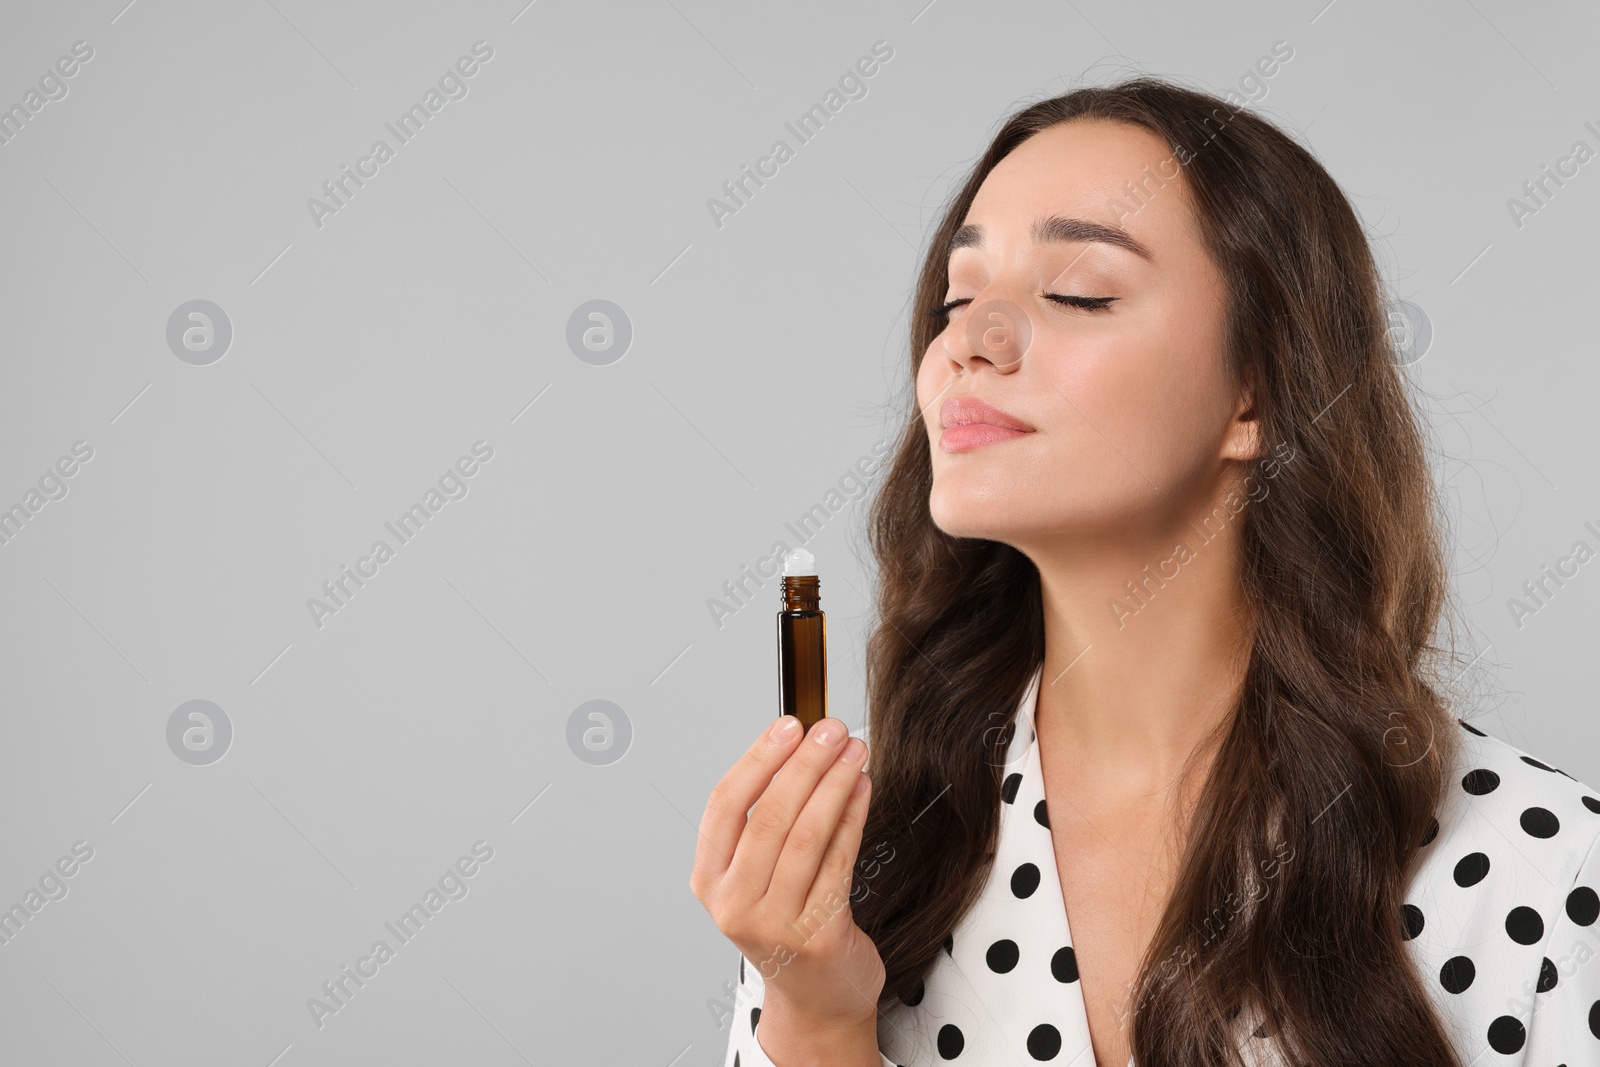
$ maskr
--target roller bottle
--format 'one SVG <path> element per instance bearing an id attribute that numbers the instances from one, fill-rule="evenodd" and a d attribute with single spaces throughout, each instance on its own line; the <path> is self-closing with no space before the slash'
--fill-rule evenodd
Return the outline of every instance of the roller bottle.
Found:
<path id="1" fill-rule="evenodd" d="M 795 548 L 784 559 L 782 590 L 782 609 L 777 616 L 777 626 L 781 714 L 795 714 L 805 731 L 827 715 L 827 681 L 826 677 L 825 614 L 820 608 L 819 582 L 812 553 L 803 548 Z"/>

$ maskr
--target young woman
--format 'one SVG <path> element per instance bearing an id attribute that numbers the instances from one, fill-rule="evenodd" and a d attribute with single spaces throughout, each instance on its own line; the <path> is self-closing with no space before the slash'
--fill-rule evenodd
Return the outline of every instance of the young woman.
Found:
<path id="1" fill-rule="evenodd" d="M 1395 360 L 1378 273 L 1358 218 L 1332 178 L 1300 145 L 1257 115 L 1159 80 L 1140 79 L 1040 101 L 1008 119 L 948 209 L 921 270 L 911 336 L 916 399 L 871 517 L 880 593 L 868 664 L 873 761 L 837 721 L 764 733 L 711 791 L 690 886 L 742 955 L 727 1063 L 744 1067 L 911 1064 L 1365 1064 L 1416 1067 L 1600 1065 L 1600 799 L 1593 788 L 1454 717 L 1443 695 L 1461 665 L 1435 641 L 1448 584 L 1424 439 Z"/>

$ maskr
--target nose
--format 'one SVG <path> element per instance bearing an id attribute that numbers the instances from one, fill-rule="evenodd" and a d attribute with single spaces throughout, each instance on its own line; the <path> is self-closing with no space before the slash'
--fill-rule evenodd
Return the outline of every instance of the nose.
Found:
<path id="1" fill-rule="evenodd" d="M 1022 359 L 1031 342 L 1031 322 L 1022 308 L 1007 299 L 979 297 L 966 307 L 961 326 L 940 334 L 940 342 L 951 359 L 971 373 L 979 360 L 987 362 L 999 373 L 1010 374 L 1020 368 Z"/>

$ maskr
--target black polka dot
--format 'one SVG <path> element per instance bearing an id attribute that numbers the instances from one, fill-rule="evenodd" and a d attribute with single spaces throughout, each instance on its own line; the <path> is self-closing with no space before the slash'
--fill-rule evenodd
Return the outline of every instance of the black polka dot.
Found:
<path id="1" fill-rule="evenodd" d="M 1600 1000 L 1596 1000 L 1590 1007 L 1588 1022 L 1591 1033 L 1597 1038 L 1600 1038 Z"/>
<path id="2" fill-rule="evenodd" d="M 1056 980 L 1063 983 L 1070 983 L 1078 980 L 1079 975 L 1074 948 L 1069 945 L 1059 949 L 1051 958 L 1051 971 Z"/>
<path id="3" fill-rule="evenodd" d="M 1019 959 L 1019 949 L 1017 943 L 1010 939 L 1002 939 L 992 943 L 986 953 L 986 962 L 991 971 L 998 973 L 1008 973 L 1016 967 Z"/>
<path id="4" fill-rule="evenodd" d="M 746 983 L 745 961 L 745 957 L 741 954 L 740 961 L 739 976 L 740 984 L 742 985 Z"/>
<path id="5" fill-rule="evenodd" d="M 1493 1049 L 1502 1054 L 1510 1054 L 1519 1051 L 1523 1046 L 1526 1036 L 1524 1025 L 1513 1016 L 1500 1016 L 1491 1023 L 1488 1030 L 1488 1040 Z"/>
<path id="6" fill-rule="evenodd" d="M 1487 737 L 1485 733 L 1463 720 L 1457 719 L 1458 723 L 1465 729 L 1474 734 L 1481 737 Z"/>
<path id="7" fill-rule="evenodd" d="M 1476 971 L 1473 963 L 1467 956 L 1456 956 L 1446 961 L 1440 971 L 1440 983 L 1445 990 L 1453 994 L 1458 994 L 1470 987 L 1475 978 Z"/>
<path id="8" fill-rule="evenodd" d="M 1490 769 L 1480 768 L 1468 772 L 1462 779 L 1461 783 L 1464 790 L 1468 793 L 1474 795 L 1484 795 L 1494 790 L 1500 783 L 1499 775 Z"/>
<path id="9" fill-rule="evenodd" d="M 1509 912 L 1505 921 L 1505 928 L 1509 936 L 1519 944 L 1532 945 L 1541 940 L 1544 932 L 1544 921 L 1535 909 L 1525 906 L 1519 906 Z"/>
<path id="10" fill-rule="evenodd" d="M 1532 806 L 1521 812 L 1520 823 L 1523 830 L 1531 836 L 1543 839 L 1553 837 L 1559 830 L 1559 820 L 1554 813 L 1541 806 Z"/>
<path id="11" fill-rule="evenodd" d="M 741 1060 L 740 1059 L 740 1054 L 736 1051 L 734 1056 L 733 1063 L 733 1067 L 740 1067 Z"/>
<path id="12" fill-rule="evenodd" d="M 1558 973 L 1556 965 L 1546 956 L 1542 961 L 1535 992 L 1545 993 L 1555 988 L 1558 982 Z"/>
<path id="13" fill-rule="evenodd" d="M 965 1039 L 960 1029 L 953 1024 L 946 1024 L 940 1028 L 937 1037 L 937 1048 L 942 1059 L 948 1060 L 953 1059 L 960 1055 L 965 1045 Z"/>
<path id="14" fill-rule="evenodd" d="M 1600 815 L 1600 798 L 1585 795 L 1582 799 L 1582 803 L 1592 812 Z"/>
<path id="15" fill-rule="evenodd" d="M 1421 846 L 1425 846 L 1431 843 L 1436 837 L 1440 828 L 1437 818 L 1430 817 L 1429 825 L 1421 841 Z"/>
<path id="16" fill-rule="evenodd" d="M 953 957 L 953 934 L 947 934 L 942 943 L 942 946 L 947 955 Z"/>
<path id="17" fill-rule="evenodd" d="M 1481 852 L 1474 852 L 1462 858 L 1456 865 L 1454 871 L 1454 879 L 1458 886 L 1469 887 L 1481 881 L 1487 876 L 1490 866 L 1489 856 Z"/>
<path id="18" fill-rule="evenodd" d="M 910 1007 L 914 1007 L 920 1004 L 924 998 L 925 994 L 925 982 L 919 981 L 916 986 L 909 999 L 903 1001 L 903 1003 Z"/>
<path id="19" fill-rule="evenodd" d="M 1036 891 L 1041 882 L 1041 871 L 1035 863 L 1027 862 L 1018 866 L 1011 876 L 1010 887 L 1014 896 L 1020 899 L 1028 898 Z"/>
<path id="20" fill-rule="evenodd" d="M 1600 897 L 1592 887 L 1580 886 L 1570 893 L 1566 902 L 1566 913 L 1573 922 L 1580 926 L 1591 926 L 1600 916 Z"/>
<path id="21" fill-rule="evenodd" d="M 1002 800 L 1008 804 L 1014 803 L 1022 778 L 1021 773 L 1013 773 L 1008 775 L 1003 783 L 1001 792 Z"/>
<path id="22" fill-rule="evenodd" d="M 1043 827 L 1049 828 L 1049 823 L 1047 811 L 1046 801 L 1042 798 L 1036 805 L 1033 812 L 1035 820 Z"/>
<path id="23" fill-rule="evenodd" d="M 1044 1061 L 1053 1059 L 1061 1052 L 1062 1040 L 1059 1030 L 1051 1024 L 1045 1023 L 1034 1027 L 1027 1036 L 1026 1043 L 1029 1054 L 1036 1060 Z"/>
<path id="24" fill-rule="evenodd" d="M 1407 903 L 1402 906 L 1401 913 L 1403 931 L 1402 936 L 1404 940 L 1411 940 L 1421 933 L 1426 923 L 1422 911 L 1414 905 Z"/>
<path id="25" fill-rule="evenodd" d="M 1554 773 L 1556 773 L 1556 769 L 1528 755 L 1524 755 L 1520 757 L 1524 762 L 1539 769 Z"/>
<path id="26" fill-rule="evenodd" d="M 761 1006 L 754 1006 L 750 1012 L 750 1025 L 752 1033 L 754 1033 L 761 1013 Z"/>

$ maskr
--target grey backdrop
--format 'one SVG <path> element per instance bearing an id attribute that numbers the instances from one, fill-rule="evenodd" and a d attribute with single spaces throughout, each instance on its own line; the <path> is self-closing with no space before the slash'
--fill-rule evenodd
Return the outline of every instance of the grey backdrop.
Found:
<path id="1" fill-rule="evenodd" d="M 863 730 L 862 651 L 872 604 L 858 463 L 894 430 L 904 400 L 906 307 L 921 247 L 941 205 L 1006 113 L 1038 97 L 1140 71 L 1250 98 L 1256 110 L 1298 131 L 1348 191 L 1377 240 L 1452 513 L 1454 583 L 1468 611 L 1474 722 L 1590 783 L 1600 782 L 1595 690 L 1600 562 L 1560 564 L 1579 540 L 1600 547 L 1594 291 L 1600 196 L 1599 14 L 1577 3 L 1242 3 L 1148 7 L 1099 0 L 981 6 L 959 0 L 770 7 L 691 0 L 444 4 L 94 2 L 3 6 L 0 91 L 4 212 L 0 485 L 4 671 L 0 774 L 0 908 L 24 910 L 0 948 L 0 1060 L 8 1064 L 720 1064 L 735 953 L 687 889 L 697 822 L 712 784 L 775 713 L 774 581 L 745 578 L 807 512 L 831 625 L 832 712 Z M 735 213 L 717 219 L 708 204 L 783 138 L 794 152 Z M 804 145 L 786 126 L 838 87 L 845 105 Z M 1510 602 L 1557 565 L 1576 571 L 1529 615 Z M 436 913 L 407 941 L 388 928 L 433 888 Z M 336 1006 L 323 990 L 349 966 L 370 975 Z M 388 528 L 417 503 L 432 516 L 404 542 Z M 430 118 L 406 141 L 388 128 L 416 103 Z M 1281 41 L 1294 53 L 1266 79 L 1250 72 Z M 882 41 L 872 77 L 841 81 Z M 1536 202 L 1522 186 L 1565 169 Z M 381 938 L 393 957 L 359 964 Z M 361 562 L 384 539 L 393 557 Z"/>

